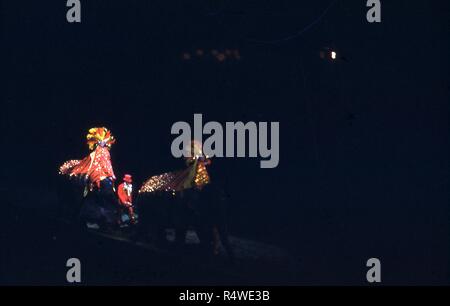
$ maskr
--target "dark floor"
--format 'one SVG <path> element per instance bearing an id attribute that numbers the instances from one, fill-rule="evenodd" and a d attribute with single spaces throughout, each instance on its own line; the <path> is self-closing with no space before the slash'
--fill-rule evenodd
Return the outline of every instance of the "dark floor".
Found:
<path id="1" fill-rule="evenodd" d="M 208 256 L 195 243 L 178 250 L 170 246 L 163 248 L 149 248 L 147 244 L 136 244 L 124 239 L 113 239 L 91 232 L 83 232 L 71 225 L 34 214 L 28 216 L 22 212 L 8 215 L 7 229 L 2 235 L 2 244 L 8 246 L 2 250 L 2 284 L 13 285 L 66 285 L 66 260 L 73 257 L 80 259 L 82 266 L 82 283 L 86 285 L 212 285 L 226 284 L 231 285 L 274 284 L 296 284 L 298 264 L 284 251 L 275 247 L 239 238 L 231 238 L 237 253 L 237 261 L 232 265 L 225 256 Z"/>
<path id="2" fill-rule="evenodd" d="M 82 283 L 86 285 L 289 285 L 366 285 L 367 259 L 377 256 L 382 262 L 382 285 L 438 285 L 449 284 L 448 258 L 443 243 L 447 228 L 441 224 L 444 218 L 436 218 L 432 224 L 425 217 L 420 219 L 404 216 L 404 220 L 391 216 L 380 216 L 381 223 L 368 222 L 361 210 L 352 210 L 356 218 L 351 222 L 339 222 L 342 210 L 329 211 L 325 215 L 312 208 L 309 213 L 298 217 L 298 224 L 285 224 L 270 235 L 258 236 L 242 230 L 237 231 L 231 223 L 232 242 L 237 255 L 236 263 L 232 266 L 224 255 L 214 258 L 205 255 L 195 243 L 180 250 L 172 247 L 154 248 L 119 239 L 114 239 L 91 233 L 84 233 L 74 226 L 61 221 L 55 212 L 55 206 L 39 203 L 40 209 L 33 209 L 23 203 L 13 203 L 6 200 L 2 213 L 0 284 L 11 285 L 66 285 L 66 260 L 73 257 L 79 258 L 82 264 Z M 23 199 L 28 198 L 15 193 L 7 192 Z M 50 201 L 51 195 L 40 198 Z M 371 218 L 376 219 L 376 212 L 372 212 Z M 434 226 L 424 228 L 424 223 Z"/>

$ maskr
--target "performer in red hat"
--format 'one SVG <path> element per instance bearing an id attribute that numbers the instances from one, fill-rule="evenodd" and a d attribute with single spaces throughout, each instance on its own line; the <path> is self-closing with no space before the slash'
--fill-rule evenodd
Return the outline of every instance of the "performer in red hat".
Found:
<path id="1" fill-rule="evenodd" d="M 133 189 L 132 184 L 132 176 L 129 174 L 125 174 L 123 178 L 123 182 L 118 186 L 117 194 L 119 199 L 120 204 L 124 206 L 124 207 L 127 211 L 130 219 L 132 223 L 135 223 L 135 216 L 132 201 L 132 193 Z"/>

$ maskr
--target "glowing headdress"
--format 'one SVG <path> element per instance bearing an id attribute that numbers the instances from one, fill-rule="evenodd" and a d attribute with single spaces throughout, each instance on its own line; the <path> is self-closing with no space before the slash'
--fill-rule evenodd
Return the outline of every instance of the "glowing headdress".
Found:
<path id="1" fill-rule="evenodd" d="M 184 152 L 184 155 L 194 159 L 196 159 L 204 156 L 202 148 L 202 143 L 196 140 L 192 140 L 183 148 Z"/>
<path id="2" fill-rule="evenodd" d="M 94 128 L 90 128 L 86 137 L 88 146 L 90 150 L 94 150 L 97 145 L 99 145 L 103 147 L 105 146 L 109 148 L 111 147 L 111 145 L 115 143 L 115 140 L 111 133 L 107 128 L 103 127 L 98 127 Z"/>

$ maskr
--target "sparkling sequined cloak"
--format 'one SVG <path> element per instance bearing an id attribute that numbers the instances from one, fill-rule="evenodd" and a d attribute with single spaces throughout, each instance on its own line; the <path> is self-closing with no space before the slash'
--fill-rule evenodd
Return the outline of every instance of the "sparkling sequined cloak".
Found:
<path id="1" fill-rule="evenodd" d="M 80 176 L 88 179 L 92 187 L 93 184 L 98 188 L 100 188 L 100 183 L 103 179 L 110 178 L 115 181 L 115 177 L 111 162 L 109 150 L 107 147 L 97 146 L 88 156 L 81 160 L 72 160 L 65 163 L 60 167 L 60 173 L 65 174 L 71 176 Z"/>
<path id="2" fill-rule="evenodd" d="M 160 191 L 171 192 L 176 192 L 188 189 L 195 188 L 201 189 L 206 185 L 210 183 L 210 178 L 206 168 L 206 166 L 210 164 L 210 160 L 206 158 L 190 158 L 186 160 L 188 166 L 185 170 L 163 173 L 163 174 L 150 177 L 142 186 L 139 190 L 139 193 L 151 193 Z"/>
<path id="3" fill-rule="evenodd" d="M 82 160 L 70 160 L 64 163 L 59 169 L 60 174 L 78 178 L 85 184 L 84 199 L 80 214 L 81 218 L 89 222 L 95 222 L 101 224 L 114 224 L 117 220 L 117 214 L 118 202 L 114 188 L 114 183 L 115 177 L 110 156 L 109 149 L 115 140 L 108 129 L 103 127 L 90 129 L 86 137 L 89 148 L 92 152 Z"/>

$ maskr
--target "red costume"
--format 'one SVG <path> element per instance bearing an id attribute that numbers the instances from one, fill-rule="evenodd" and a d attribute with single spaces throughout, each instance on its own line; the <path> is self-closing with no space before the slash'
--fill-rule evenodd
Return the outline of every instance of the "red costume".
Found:
<path id="1" fill-rule="evenodd" d="M 124 206 L 127 210 L 131 220 L 132 220 L 133 223 L 135 219 L 134 212 L 132 204 L 132 179 L 131 175 L 127 174 L 123 177 L 123 182 L 118 186 L 117 193 L 119 200 L 120 204 Z"/>
<path id="2" fill-rule="evenodd" d="M 87 137 L 89 147 L 92 151 L 88 156 L 81 160 L 71 160 L 64 163 L 60 168 L 60 173 L 64 175 L 75 176 L 83 176 L 89 179 L 91 189 L 94 184 L 99 188 L 101 181 L 107 178 L 114 180 L 116 179 L 112 166 L 109 150 L 110 146 L 114 143 L 114 139 L 110 133 L 106 128 L 95 128 L 89 130 Z"/>
<path id="3" fill-rule="evenodd" d="M 110 131 L 104 127 L 98 127 L 89 129 L 86 139 L 91 153 L 82 160 L 71 160 L 64 163 L 59 169 L 59 174 L 75 177 L 84 185 L 84 197 L 83 204 L 81 208 L 80 215 L 87 223 L 94 223 L 101 226 L 110 226 L 116 223 L 117 219 L 117 208 L 118 204 L 114 188 L 115 175 L 112 167 L 109 149 L 115 140 Z"/>

